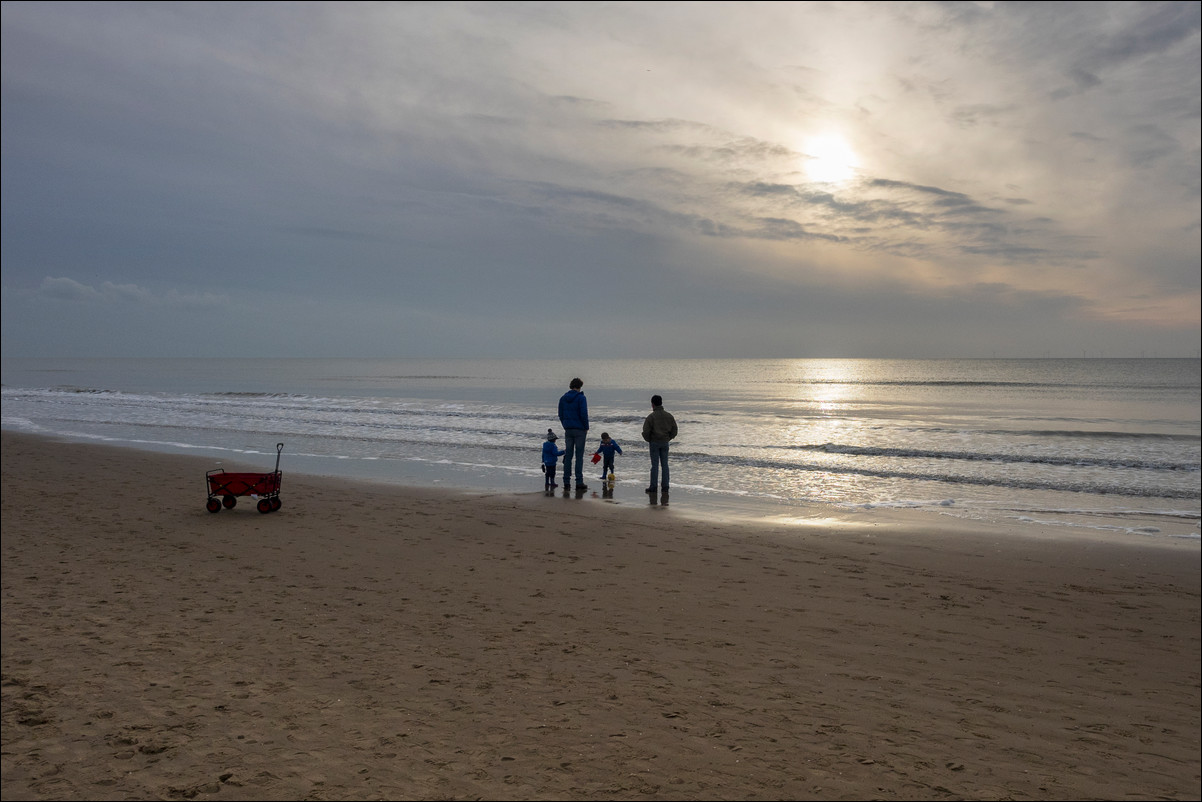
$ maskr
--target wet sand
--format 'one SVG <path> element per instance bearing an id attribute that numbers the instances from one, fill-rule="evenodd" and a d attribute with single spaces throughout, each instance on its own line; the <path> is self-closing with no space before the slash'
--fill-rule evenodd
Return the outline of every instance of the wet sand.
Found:
<path id="1" fill-rule="evenodd" d="M 536 493 L 487 495 L 409 489 L 284 474 L 281 511 L 261 516 L 249 498 L 215 515 L 204 510 L 203 476 L 211 460 L 57 441 L 4 431 L 2 453 L 3 636 L 3 799 L 1198 799 L 1200 784 L 1200 564 L 1198 543 L 1081 541 L 897 516 L 790 526 L 698 519 L 672 507 L 625 505 Z"/>

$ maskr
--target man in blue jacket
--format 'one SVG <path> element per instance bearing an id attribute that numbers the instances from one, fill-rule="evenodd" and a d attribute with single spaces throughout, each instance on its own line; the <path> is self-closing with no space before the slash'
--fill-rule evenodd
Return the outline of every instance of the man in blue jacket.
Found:
<path id="1" fill-rule="evenodd" d="M 558 405 L 558 416 L 564 431 L 564 448 L 563 469 L 564 491 L 569 489 L 569 469 L 574 455 L 575 461 L 574 473 L 577 491 L 587 490 L 583 477 L 583 468 L 585 444 L 589 427 L 587 400 L 582 391 L 583 383 L 580 378 L 573 378 L 570 383 L 570 389 L 560 399 Z"/>

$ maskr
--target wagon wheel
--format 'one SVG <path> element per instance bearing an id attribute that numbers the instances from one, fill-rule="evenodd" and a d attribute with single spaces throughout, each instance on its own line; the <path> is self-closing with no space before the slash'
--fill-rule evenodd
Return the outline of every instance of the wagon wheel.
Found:
<path id="1" fill-rule="evenodd" d="M 282 504 L 281 500 L 277 496 L 271 500 L 271 508 L 273 512 L 277 511 L 281 508 Z"/>
<path id="2" fill-rule="evenodd" d="M 222 504 L 225 508 L 230 509 L 236 505 L 237 501 L 235 496 L 227 495 L 222 498 Z"/>
<path id="3" fill-rule="evenodd" d="M 215 498 L 210 498 L 206 504 L 206 509 L 211 513 L 218 513 L 221 509 L 221 503 Z"/>

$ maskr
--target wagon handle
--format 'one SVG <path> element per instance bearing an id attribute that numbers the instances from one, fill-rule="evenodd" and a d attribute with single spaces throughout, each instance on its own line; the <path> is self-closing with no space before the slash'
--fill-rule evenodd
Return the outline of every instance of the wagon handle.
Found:
<path id="1" fill-rule="evenodd" d="M 281 441 L 281 443 L 277 443 L 277 459 L 275 469 L 275 471 L 278 475 L 279 471 L 279 465 L 280 457 L 284 445 Z"/>

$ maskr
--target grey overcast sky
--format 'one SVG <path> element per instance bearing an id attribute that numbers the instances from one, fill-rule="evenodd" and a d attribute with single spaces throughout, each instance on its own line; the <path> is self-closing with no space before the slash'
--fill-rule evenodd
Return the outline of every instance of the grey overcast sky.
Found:
<path id="1" fill-rule="evenodd" d="M 1200 330 L 1200 3 L 1194 2 L 208 3 L 4 2 L 2 33 L 2 324 L 4 356 L 937 357 L 972 356 L 1198 356 Z"/>

